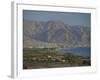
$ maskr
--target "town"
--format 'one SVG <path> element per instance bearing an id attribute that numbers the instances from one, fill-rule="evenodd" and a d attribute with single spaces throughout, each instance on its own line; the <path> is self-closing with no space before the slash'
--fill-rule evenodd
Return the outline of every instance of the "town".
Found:
<path id="1" fill-rule="evenodd" d="M 35 48 L 35 49 L 33 48 L 31 49 L 24 49 L 23 60 L 23 68 L 26 69 L 34 69 L 43 68 L 47 68 L 62 67 L 66 67 L 81 66 L 90 66 L 90 59 L 91 58 L 82 56 L 78 55 L 75 55 L 71 53 L 62 54 L 64 53 L 60 51 L 55 48 L 48 48 L 50 49 L 46 48 Z"/>

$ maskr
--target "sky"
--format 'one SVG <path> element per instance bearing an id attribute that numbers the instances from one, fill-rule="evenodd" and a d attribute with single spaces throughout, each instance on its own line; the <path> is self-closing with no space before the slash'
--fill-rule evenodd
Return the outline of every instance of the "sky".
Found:
<path id="1" fill-rule="evenodd" d="M 69 25 L 73 26 L 77 25 L 90 27 L 91 19 L 91 14 L 89 13 L 82 13 L 68 12 L 62 12 L 48 11 L 41 11 L 27 10 L 23 10 L 23 19 L 29 20 L 42 21 L 52 21 L 50 20 L 57 21 L 61 21 L 65 23 L 65 24 L 69 24 Z"/>

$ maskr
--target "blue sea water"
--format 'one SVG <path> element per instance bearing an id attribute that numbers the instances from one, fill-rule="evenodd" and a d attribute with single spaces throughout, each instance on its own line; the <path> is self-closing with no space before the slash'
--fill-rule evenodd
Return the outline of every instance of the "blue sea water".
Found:
<path id="1" fill-rule="evenodd" d="M 89 48 L 85 47 L 86 48 L 82 47 L 80 48 L 61 48 L 61 50 L 65 53 L 69 53 L 78 54 L 84 56 L 90 56 L 91 52 L 91 48 L 87 47 Z"/>

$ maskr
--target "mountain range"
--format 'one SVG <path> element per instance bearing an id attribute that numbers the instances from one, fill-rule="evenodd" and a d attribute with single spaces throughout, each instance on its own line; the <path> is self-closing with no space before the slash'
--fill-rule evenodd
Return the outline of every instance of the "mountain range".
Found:
<path id="1" fill-rule="evenodd" d="M 91 32 L 90 29 L 91 31 L 90 27 L 77 25 L 73 26 L 72 26 L 68 24 L 63 23 L 65 22 L 59 21 L 52 21 L 54 20 L 48 21 L 35 21 L 23 20 L 23 43 L 25 44 L 23 44 L 25 48 L 34 47 L 32 48 L 37 47 L 49 47 L 47 46 L 52 47 L 90 47 Z"/>

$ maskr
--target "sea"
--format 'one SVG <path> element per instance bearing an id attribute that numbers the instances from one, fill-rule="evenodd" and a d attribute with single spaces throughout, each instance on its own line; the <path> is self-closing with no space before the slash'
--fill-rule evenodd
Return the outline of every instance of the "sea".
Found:
<path id="1" fill-rule="evenodd" d="M 62 50 L 65 54 L 69 53 L 76 54 L 84 56 L 90 56 L 91 54 L 91 48 L 89 47 L 80 47 L 76 48 L 60 48 L 60 50 Z"/>

